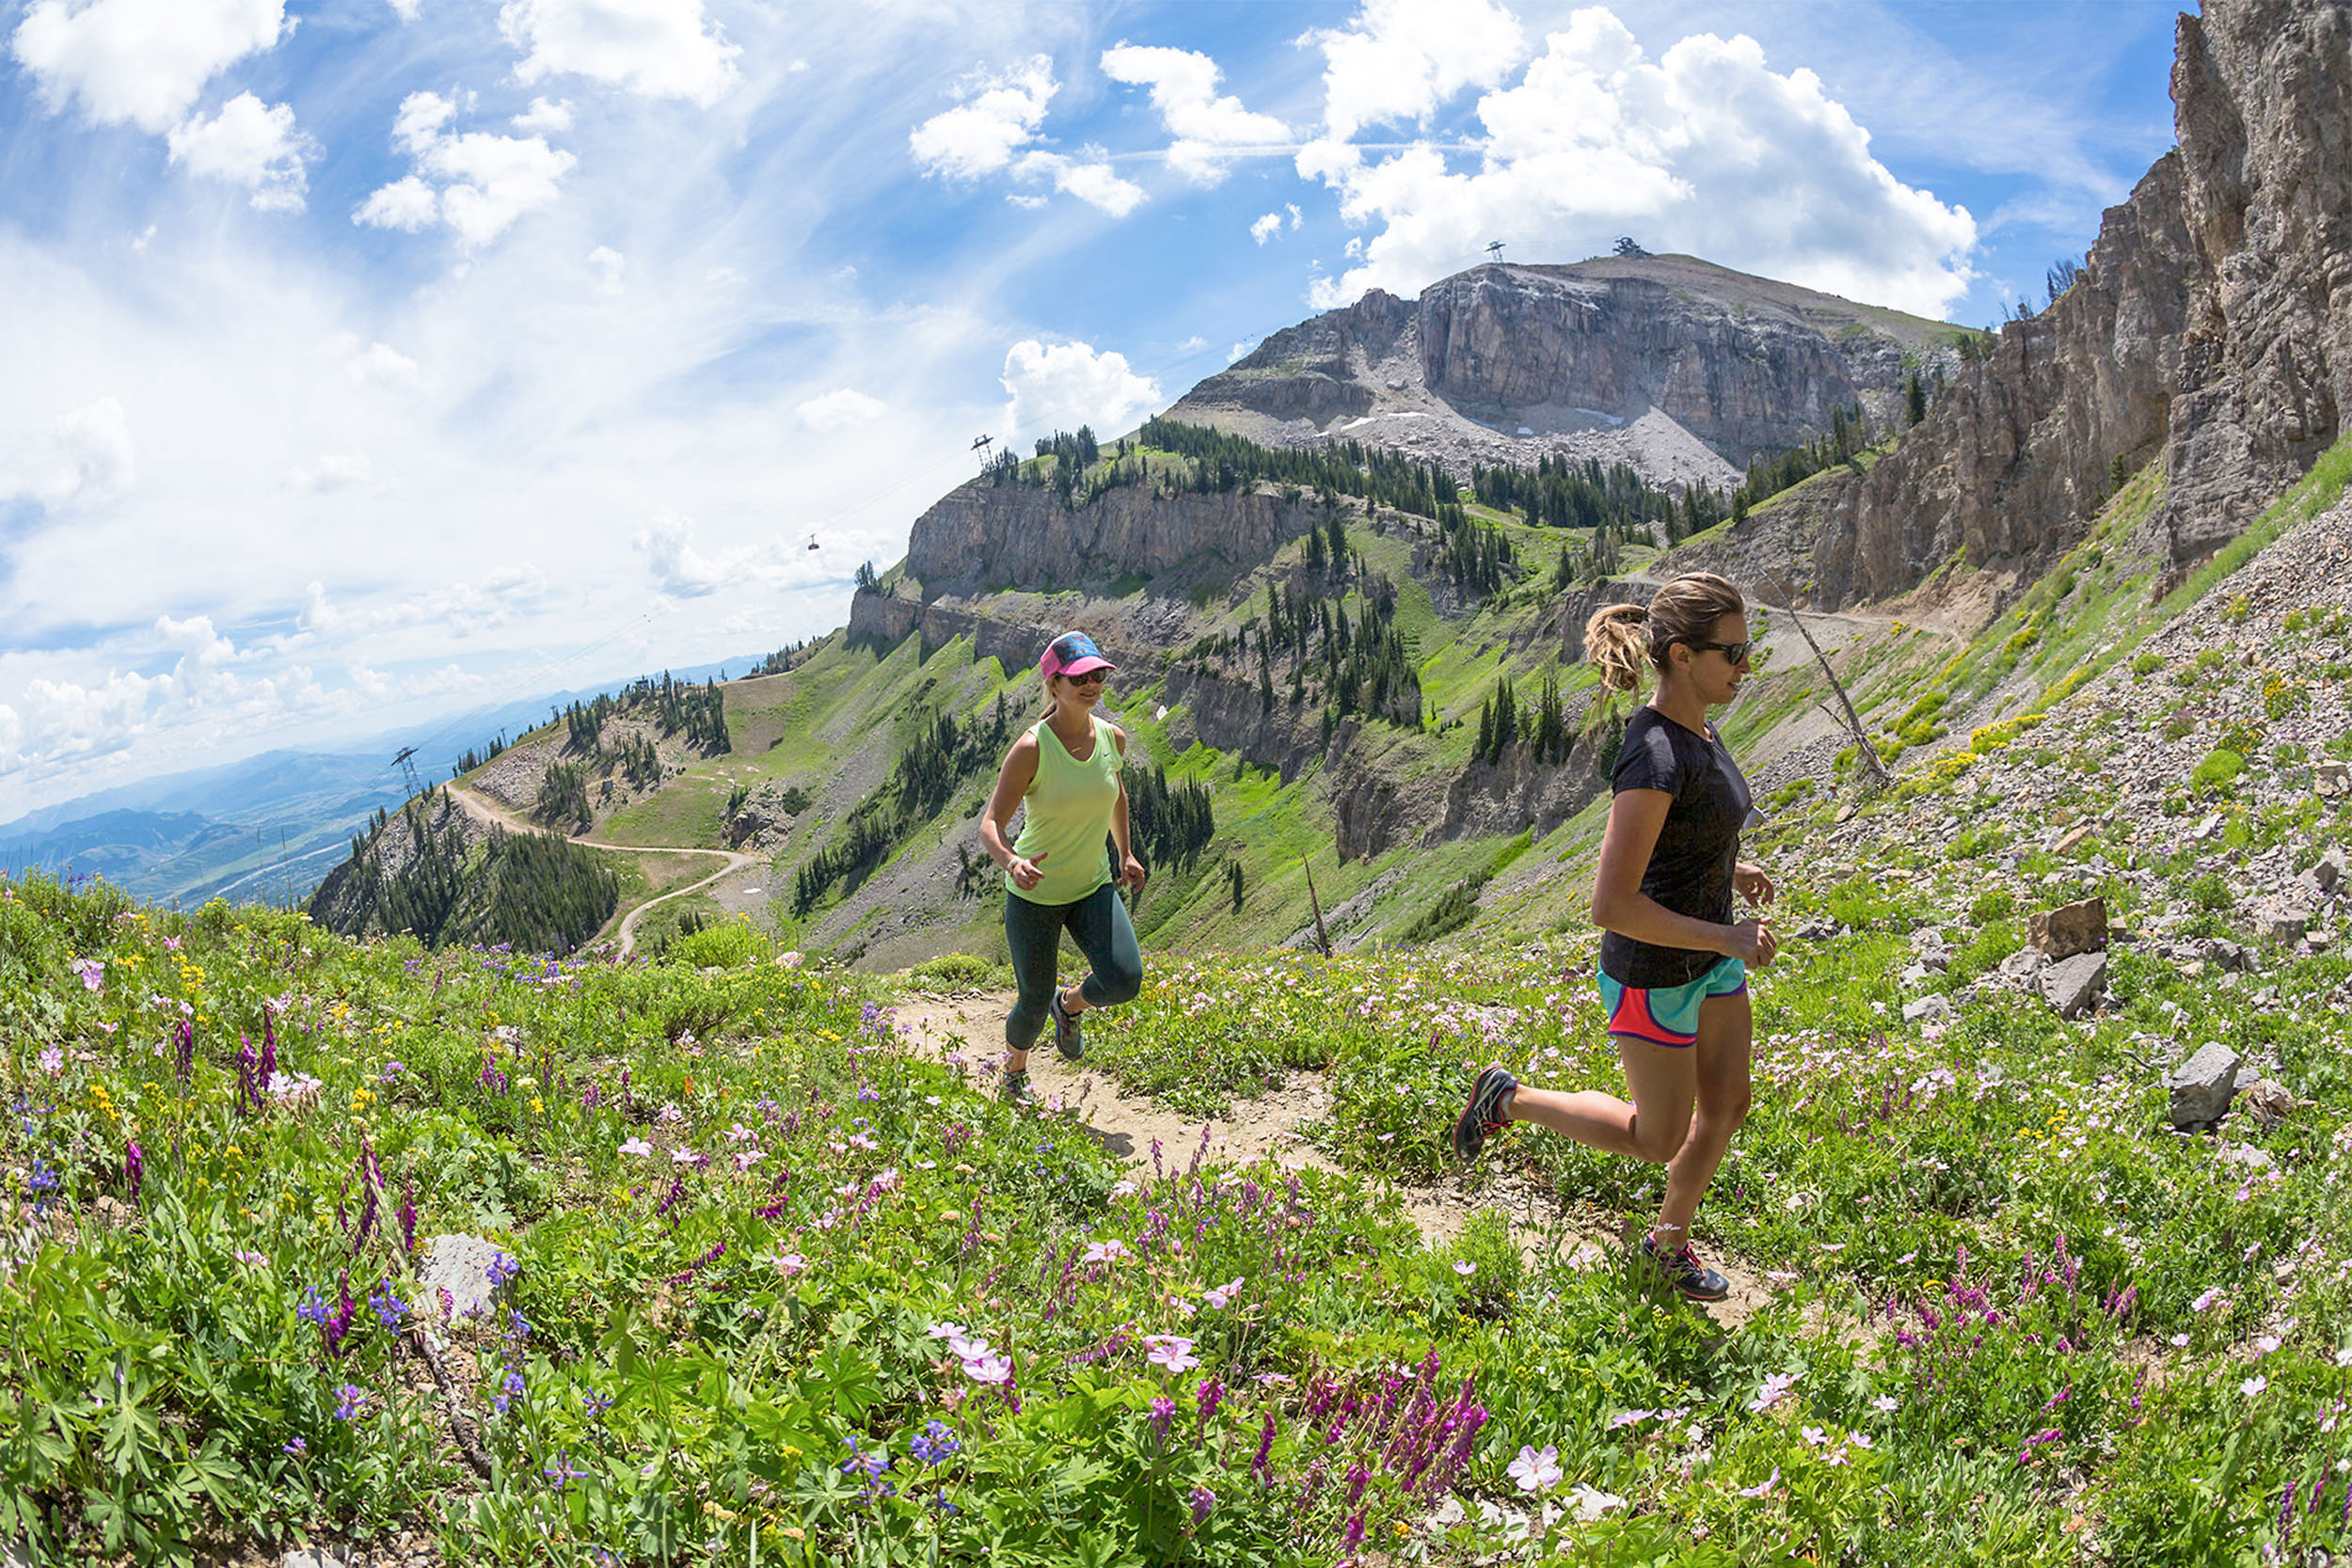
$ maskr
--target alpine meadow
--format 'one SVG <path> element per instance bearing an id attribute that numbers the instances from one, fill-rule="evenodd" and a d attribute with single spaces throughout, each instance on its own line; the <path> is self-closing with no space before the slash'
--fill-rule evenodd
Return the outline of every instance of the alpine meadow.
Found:
<path id="1" fill-rule="evenodd" d="M 766 1565 L 1490 1565 L 2199 1568 L 2352 1563 L 2352 12 L 2342 0 L 2211 0 L 2173 24 L 2170 147 L 1995 324 L 1970 326 L 1607 233 L 1581 257 L 1489 245 L 1392 292 L 1404 219 L 1314 281 L 1316 312 L 1100 425 L 1073 403 L 973 443 L 942 492 L 903 446 L 857 483 L 922 486 L 811 634 L 762 625 L 759 657 L 577 686 L 380 800 L 341 797 L 307 896 L 146 897 L 58 856 L 0 876 L 0 1563 Z M 1754 1063 L 1678 1273 L 1648 1240 L 1675 1168 L 1479 1112 L 1473 1085 L 1645 1096 L 1635 1040 L 1679 1048 L 1663 1012 L 1629 1026 L 1597 924 L 1645 707 L 1586 653 L 1597 611 L 1665 603 L 1692 573 L 1736 587 L 1746 630 L 1683 634 L 1648 675 L 1664 705 L 1700 657 L 1739 677 L 1696 740 L 1738 760 L 1743 921 L 1772 932 L 1743 973 Z M 1041 131 L 1057 84 L 1038 64 L 884 103 L 937 115 L 892 148 L 1022 219 L 1050 197 L 1125 216 L 1158 166 Z M 387 182 L 343 228 L 453 230 L 466 267 L 496 263 L 466 204 L 506 199 L 464 91 L 400 115 L 417 220 Z M 1169 125 L 1168 172 L 1343 159 L 1139 45 L 1101 55 Z M 652 527 L 630 549 L 690 606 L 770 566 Z M 555 4 L 501 9 L 521 86 L 625 79 L 545 23 Z M 1100 878 L 1033 847 L 1082 786 L 1119 801 Z M 1057 877 L 1073 887 L 1050 1005 L 1014 899 Z M 1406 9 L 1403 1 L 1279 44 L 1329 74 Z M 1428 135 L 1442 40 L 1359 123 Z M 108 4 L 32 0 L 10 36 L 22 64 Z M 1366 215 L 1421 157 L 1324 176 Z M 1495 148 L 1534 88 L 1468 74 Z M 166 123 L 172 166 L 229 156 L 195 117 Z M 0 546 L 37 494 L 0 448 Z M 1100 930 L 1133 931 L 1143 977 L 1127 999 Z M 825 526 L 787 507 L 764 524 L 813 557 Z M 330 173 L 315 145 L 251 198 Z M 1609 13 L 1583 9 L 1549 40 L 1586 48 Z M 1002 146 L 937 150 L 987 113 Z M 712 71 L 784 71 L 729 42 Z M 1248 248 L 1293 243 L 1278 200 Z"/>

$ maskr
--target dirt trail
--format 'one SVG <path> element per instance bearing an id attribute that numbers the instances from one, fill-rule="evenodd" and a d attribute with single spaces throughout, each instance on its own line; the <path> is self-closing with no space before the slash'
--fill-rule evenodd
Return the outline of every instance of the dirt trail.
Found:
<path id="1" fill-rule="evenodd" d="M 618 956 L 626 959 L 633 950 L 636 927 L 646 912 L 660 904 L 699 891 L 751 864 L 765 863 L 765 856 L 694 847 L 622 845 L 587 837 L 574 837 L 569 841 L 588 847 L 637 854 L 691 854 L 717 857 L 723 863 L 719 870 L 706 878 L 644 901 L 623 917 L 618 931 Z M 516 832 L 543 832 L 548 830 L 519 817 L 459 785 L 448 785 L 450 795 L 465 809 L 484 822 Z"/>
<path id="2" fill-rule="evenodd" d="M 1188 1164 L 1206 1134 L 1208 1157 L 1234 1164 L 1269 1157 L 1284 1168 L 1337 1171 L 1343 1167 L 1300 1137 L 1298 1128 L 1327 1114 L 1333 1098 L 1320 1072 L 1296 1071 L 1283 1086 L 1251 1101 L 1236 1101 L 1229 1117 L 1205 1120 L 1176 1114 L 1147 1097 L 1124 1094 L 1105 1074 L 1062 1060 L 1047 1043 L 1028 1055 L 1032 1085 L 1041 1101 L 1075 1109 L 1089 1134 L 1112 1154 L 1149 1166 L 1155 1141 L 1171 1167 Z M 1603 1266 L 1620 1239 L 1618 1227 L 1525 1180 L 1506 1178 L 1473 1195 L 1455 1183 L 1394 1189 L 1425 1242 L 1440 1246 L 1460 1234 L 1472 1212 L 1496 1207 L 1512 1214 L 1512 1231 L 1530 1261 L 1557 1255 L 1578 1269 Z M 977 1085 L 993 1074 L 1002 1048 L 1003 1020 L 1015 1000 L 1012 991 L 912 997 L 892 1013 L 897 1028 L 919 1052 L 941 1059 L 956 1055 Z M 1736 1329 L 1772 1298 L 1768 1282 L 1716 1260 L 1734 1287 L 1731 1298 L 1702 1309 L 1722 1328 Z"/>

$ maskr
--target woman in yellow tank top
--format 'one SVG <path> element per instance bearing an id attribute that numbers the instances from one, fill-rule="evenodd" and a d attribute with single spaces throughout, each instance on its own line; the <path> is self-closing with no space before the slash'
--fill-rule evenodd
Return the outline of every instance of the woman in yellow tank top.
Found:
<path id="1" fill-rule="evenodd" d="M 1143 977 L 1139 947 L 1118 888 L 1142 889 L 1147 873 L 1131 849 L 1127 803 L 1120 770 L 1127 741 L 1122 729 L 1093 714 L 1113 666 L 1087 634 L 1073 631 L 1052 641 L 1039 662 L 1052 710 L 1013 742 L 978 828 L 981 844 L 1007 873 L 1006 932 L 1019 996 L 1006 1022 L 1005 1098 L 1028 1099 L 1027 1051 L 1050 1021 L 1060 1054 L 1074 1060 L 1084 1053 L 1078 1015 L 1092 1007 L 1120 1005 L 1136 996 Z M 1068 929 L 1093 970 L 1081 984 L 1063 990 L 1058 983 L 1058 938 Z M 1018 839 L 1008 844 L 1006 832 L 1015 809 L 1026 805 Z M 1106 838 L 1116 847 L 1117 864 L 1105 848 Z"/>

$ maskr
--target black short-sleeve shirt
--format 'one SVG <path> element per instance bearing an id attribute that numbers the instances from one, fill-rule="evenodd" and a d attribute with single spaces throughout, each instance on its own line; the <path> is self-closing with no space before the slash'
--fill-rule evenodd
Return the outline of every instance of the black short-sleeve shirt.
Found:
<path id="1" fill-rule="evenodd" d="M 1613 776 L 1613 790 L 1656 789 L 1674 797 L 1641 881 L 1641 892 L 1669 911 L 1708 923 L 1729 924 L 1740 832 L 1752 809 L 1750 787 L 1717 733 L 1692 731 L 1645 704 L 1629 721 Z M 1658 946 L 1612 932 L 1605 933 L 1600 952 L 1601 971 L 1627 988 L 1663 989 L 1691 984 L 1721 958 L 1713 952 Z"/>

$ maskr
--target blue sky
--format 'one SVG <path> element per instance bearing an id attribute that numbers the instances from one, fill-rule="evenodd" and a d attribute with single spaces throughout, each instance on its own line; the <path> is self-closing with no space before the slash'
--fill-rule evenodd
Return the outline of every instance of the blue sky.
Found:
<path id="1" fill-rule="evenodd" d="M 499 701 L 780 645 L 840 624 L 854 566 L 900 556 L 912 517 L 967 471 L 973 435 L 1023 442 L 1059 424 L 1126 429 L 1266 332 L 1377 286 L 1408 295 L 1503 239 L 1514 261 L 1575 261 L 1629 231 L 1645 245 L 1978 325 L 2007 313 L 2170 143 L 2169 4 L 1504 6 L 1492 0 L 1362 0 L 1362 4 L 803 4 L 758 0 L 17 0 L 0 5 L 0 818 L 92 789 L 282 744 L 318 744 Z"/>

